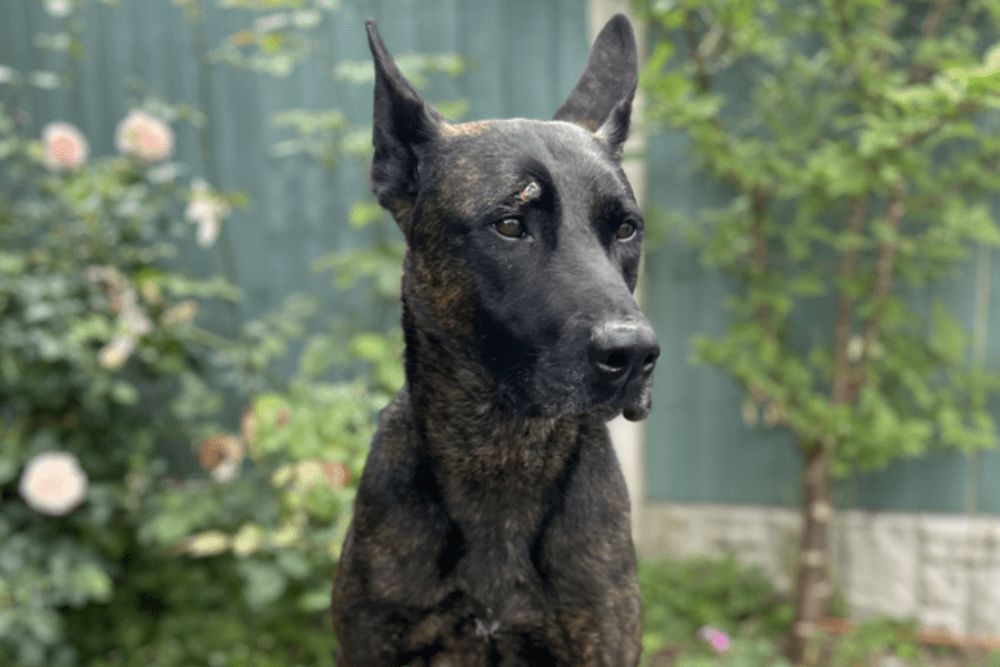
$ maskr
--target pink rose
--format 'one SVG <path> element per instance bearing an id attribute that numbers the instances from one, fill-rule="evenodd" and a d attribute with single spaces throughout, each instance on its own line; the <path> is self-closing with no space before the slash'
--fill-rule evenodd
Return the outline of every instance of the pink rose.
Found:
<path id="1" fill-rule="evenodd" d="M 133 155 L 145 162 L 158 162 L 169 158 L 173 151 L 174 143 L 174 134 L 171 128 L 162 119 L 140 110 L 132 110 L 118 126 L 116 133 L 116 145 L 119 151 L 125 154 Z"/>
<path id="2" fill-rule="evenodd" d="M 87 160 L 89 147 L 86 139 L 79 129 L 71 124 L 63 122 L 54 122 L 49 124 L 43 129 L 41 139 L 44 146 L 43 165 L 51 171 L 63 171 L 75 169 L 80 166 Z"/>

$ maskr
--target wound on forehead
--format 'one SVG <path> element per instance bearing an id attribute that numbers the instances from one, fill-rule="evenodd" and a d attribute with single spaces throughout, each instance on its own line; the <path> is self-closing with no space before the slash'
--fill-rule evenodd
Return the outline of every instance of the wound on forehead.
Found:
<path id="1" fill-rule="evenodd" d="M 518 203 L 523 205 L 536 200 L 540 198 L 542 194 L 542 187 L 535 181 L 531 181 L 522 189 L 518 195 Z"/>

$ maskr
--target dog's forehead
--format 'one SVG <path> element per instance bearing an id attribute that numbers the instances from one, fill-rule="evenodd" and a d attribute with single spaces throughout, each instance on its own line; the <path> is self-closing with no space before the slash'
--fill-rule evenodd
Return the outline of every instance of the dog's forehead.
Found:
<path id="1" fill-rule="evenodd" d="M 533 188 L 585 187 L 594 190 L 608 190 L 608 194 L 625 196 L 630 192 L 618 164 L 603 140 L 576 124 L 560 121 L 544 121 L 525 119 L 506 119 L 475 122 L 443 126 L 441 135 L 444 141 L 437 152 L 440 168 L 436 170 L 441 180 L 437 185 L 442 195 L 461 192 L 463 196 L 456 199 L 470 206 L 511 196 L 522 198 L 519 204 L 542 195 Z"/>

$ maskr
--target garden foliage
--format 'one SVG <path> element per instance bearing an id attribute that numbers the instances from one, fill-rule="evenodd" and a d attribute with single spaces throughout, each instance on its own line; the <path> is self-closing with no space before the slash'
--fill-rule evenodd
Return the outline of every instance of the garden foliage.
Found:
<path id="1" fill-rule="evenodd" d="M 957 273 L 978 245 L 982 261 L 1000 242 L 993 203 L 1000 186 L 1000 42 L 1000 3 L 985 0 L 913 2 L 866 0 L 787 2 L 779 0 L 683 0 L 647 2 L 656 42 L 643 78 L 650 120 L 686 134 L 696 168 L 713 180 L 721 205 L 704 210 L 671 212 L 676 225 L 690 229 L 704 261 L 732 278 L 729 324 L 721 335 L 696 337 L 696 357 L 724 369 L 747 391 L 744 420 L 791 430 L 804 457 L 805 528 L 793 657 L 797 662 L 831 591 L 825 568 L 831 477 L 856 469 L 878 469 L 897 458 L 921 456 L 932 447 L 951 447 L 966 452 L 995 445 L 997 433 L 988 405 L 1000 385 L 996 371 L 984 366 L 985 339 L 981 330 L 975 346 L 949 304 L 928 298 L 928 288 Z"/>
<path id="2" fill-rule="evenodd" d="M 639 563 L 639 578 L 643 599 L 644 652 L 650 657 L 665 646 L 684 646 L 692 643 L 700 628 L 707 626 L 714 627 L 730 636 L 749 634 L 760 637 L 776 637 L 787 631 L 793 610 L 761 571 L 740 565 L 733 556 L 720 560 L 701 559 L 688 561 L 667 560 Z"/>
<path id="3" fill-rule="evenodd" d="M 691 212 L 670 211 L 674 224 L 690 228 L 707 264 L 720 267 L 740 285 L 728 302 L 732 322 L 723 336 L 697 338 L 698 357 L 727 369 L 747 389 L 750 405 L 799 435 L 805 447 L 833 435 L 837 441 L 834 472 L 881 467 L 898 456 L 918 456 L 934 443 L 968 450 L 993 444 L 996 426 L 984 403 L 996 385 L 996 375 L 969 360 L 970 337 L 943 302 L 927 307 L 915 289 L 952 275 L 976 244 L 1000 245 L 992 198 L 1000 189 L 1000 119 L 1000 46 L 992 46 L 1000 5 L 988 2 L 895 3 L 870 1 L 793 3 L 724 0 L 706 3 L 652 3 L 652 17 L 661 32 L 645 74 L 650 119 L 686 131 L 696 164 L 720 181 L 723 206 Z M 845 400 L 836 402 L 830 388 L 835 378 L 845 384 Z M 822 330 L 808 317 L 825 309 Z"/>
<path id="4" fill-rule="evenodd" d="M 175 132 L 196 132 L 204 155 L 212 155 L 212 115 L 144 93 L 118 126 L 116 155 L 91 155 L 86 135 L 70 123 L 57 122 L 32 131 L 22 103 L 44 86 L 73 80 L 68 74 L 28 75 L 3 67 L 0 78 L 0 663 L 33 666 L 143 667 L 332 665 L 334 640 L 327 616 L 333 571 L 348 522 L 353 494 L 378 412 L 403 383 L 401 333 L 359 331 L 346 322 L 316 322 L 316 299 L 293 293 L 276 312 L 242 323 L 235 337 L 212 331 L 205 310 L 241 299 L 239 288 L 224 276 L 200 277 L 180 268 L 179 256 L 226 243 L 225 223 L 249 196 L 216 191 L 212 162 L 175 154 Z M 204 40 L 202 2 L 179 1 L 199 46 L 203 77 L 210 77 L 210 62 L 222 62 L 270 75 L 284 75 L 323 48 L 314 31 L 341 11 L 336 1 L 223 3 L 252 9 L 250 26 L 228 37 L 225 47 L 211 50 Z M 317 270 L 333 270 L 341 288 L 362 280 L 372 297 L 396 301 L 402 249 L 391 222 L 370 199 L 344 211 L 352 226 L 372 229 L 372 242 L 357 254 L 335 253 L 318 262 Z M 352 123 L 341 112 L 290 112 L 278 114 L 273 122 L 294 128 L 302 140 L 274 148 L 278 157 L 305 150 L 330 168 L 364 168 L 370 149 L 370 128 Z M 87 3 L 46 2 L 60 29 L 35 42 L 83 58 L 78 15 Z M 415 72 L 461 71 L 461 61 L 451 56 L 413 58 Z M 273 368 L 294 345 L 301 349 L 293 376 L 278 377 Z M 225 413 L 226 397 L 244 405 L 237 419 Z"/>

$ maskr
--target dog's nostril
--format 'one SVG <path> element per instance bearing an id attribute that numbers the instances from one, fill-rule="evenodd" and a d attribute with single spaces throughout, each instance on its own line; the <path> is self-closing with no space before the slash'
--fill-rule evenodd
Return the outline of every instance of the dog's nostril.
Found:
<path id="1" fill-rule="evenodd" d="M 615 369 L 624 370 L 628 364 L 628 355 L 618 352 L 609 355 L 603 363 L 610 368 Z"/>
<path id="2" fill-rule="evenodd" d="M 644 359 L 642 369 L 647 372 L 650 371 L 654 368 L 656 360 L 658 356 L 658 350 L 657 352 L 651 353 Z"/>

